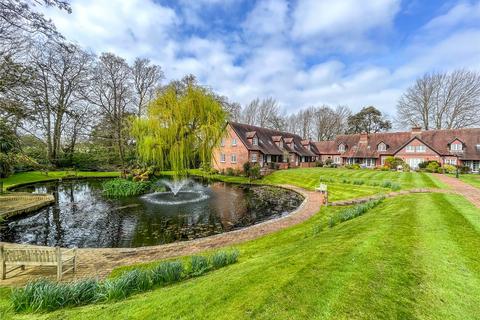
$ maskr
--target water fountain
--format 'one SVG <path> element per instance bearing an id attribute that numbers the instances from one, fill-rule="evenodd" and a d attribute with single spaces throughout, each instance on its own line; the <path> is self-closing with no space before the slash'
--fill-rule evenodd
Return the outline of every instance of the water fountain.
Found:
<path id="1" fill-rule="evenodd" d="M 182 188 L 191 182 L 189 179 L 181 179 L 177 180 L 162 180 L 159 182 L 167 186 L 173 194 L 174 196 L 178 196 L 177 195 Z"/>
<path id="2" fill-rule="evenodd" d="M 177 180 L 162 180 L 158 183 L 165 185 L 170 190 L 165 192 L 156 192 L 143 196 L 142 199 L 152 203 L 158 204 L 169 205 L 177 205 L 182 204 L 202 201 L 208 199 L 209 195 L 206 188 L 190 179 L 181 179 Z"/>

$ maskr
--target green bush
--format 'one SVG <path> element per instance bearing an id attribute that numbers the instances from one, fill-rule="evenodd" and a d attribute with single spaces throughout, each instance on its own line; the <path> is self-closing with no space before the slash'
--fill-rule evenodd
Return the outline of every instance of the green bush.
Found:
<path id="1" fill-rule="evenodd" d="M 385 158 L 384 162 L 384 166 L 388 167 L 390 169 L 394 169 L 396 170 L 398 166 L 402 166 L 403 167 L 404 162 L 401 158 L 397 158 L 392 156 L 388 156 L 390 157 Z"/>
<path id="2" fill-rule="evenodd" d="M 353 183 L 355 185 L 363 185 L 364 184 L 364 180 L 354 180 Z"/>
<path id="3" fill-rule="evenodd" d="M 111 197 L 125 197 L 141 195 L 149 192 L 152 188 L 151 182 L 142 181 L 136 182 L 130 180 L 118 178 L 116 179 L 110 180 L 103 183 L 102 186 L 104 195 Z"/>
<path id="4" fill-rule="evenodd" d="M 392 184 L 393 183 L 389 180 L 384 180 L 381 185 L 381 187 L 386 188 L 391 188 Z"/>
<path id="5" fill-rule="evenodd" d="M 248 161 L 243 164 L 243 172 L 246 177 L 249 177 L 251 165 Z"/>
<path id="6" fill-rule="evenodd" d="M 227 176 L 234 176 L 235 174 L 234 170 L 232 170 L 234 169 L 230 167 L 228 168 L 227 168 L 225 173 L 226 173 Z"/>
<path id="7" fill-rule="evenodd" d="M 456 173 L 457 168 L 455 168 L 457 167 L 452 165 L 446 164 L 443 167 L 443 168 L 447 174 L 448 173 L 452 174 Z"/>
<path id="8" fill-rule="evenodd" d="M 436 161 L 430 161 L 426 167 L 426 171 L 429 172 L 433 173 L 437 172 L 440 167 L 440 164 Z"/>

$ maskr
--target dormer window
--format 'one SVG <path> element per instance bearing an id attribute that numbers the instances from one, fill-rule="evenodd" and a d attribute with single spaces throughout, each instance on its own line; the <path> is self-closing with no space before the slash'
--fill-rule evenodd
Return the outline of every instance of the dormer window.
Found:
<path id="1" fill-rule="evenodd" d="M 379 151 L 386 151 L 387 147 L 385 143 L 381 142 L 382 143 L 378 144 L 377 149 Z"/>
<path id="2" fill-rule="evenodd" d="M 255 135 L 252 140 L 252 145 L 257 146 L 258 146 L 258 139 Z"/>
<path id="3" fill-rule="evenodd" d="M 338 151 L 341 152 L 345 152 L 345 146 L 343 143 L 338 146 Z"/>
<path id="4" fill-rule="evenodd" d="M 463 145 L 460 143 L 452 143 L 450 146 L 450 150 L 453 152 L 459 152 L 463 150 Z"/>

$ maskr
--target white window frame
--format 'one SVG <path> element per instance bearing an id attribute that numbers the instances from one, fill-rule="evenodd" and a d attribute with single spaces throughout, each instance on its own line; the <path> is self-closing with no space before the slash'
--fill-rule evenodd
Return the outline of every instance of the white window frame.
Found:
<path id="1" fill-rule="evenodd" d="M 450 150 L 454 152 L 456 152 L 463 151 L 463 145 L 460 143 L 452 143 L 450 146 Z"/>
<path id="2" fill-rule="evenodd" d="M 338 146 L 338 151 L 341 152 L 345 152 L 345 146 L 343 143 Z"/>
<path id="3" fill-rule="evenodd" d="M 386 144 L 382 142 L 378 145 L 377 150 L 380 151 L 386 151 Z"/>
<path id="4" fill-rule="evenodd" d="M 237 157 L 235 153 L 231 154 L 231 161 L 229 161 L 233 164 L 237 163 Z"/>
<path id="5" fill-rule="evenodd" d="M 220 162 L 225 163 L 226 161 L 226 157 L 225 153 L 221 153 L 220 156 Z"/>
<path id="6" fill-rule="evenodd" d="M 257 162 L 257 154 L 256 153 L 252 153 L 251 156 L 251 162 Z"/>
<path id="7" fill-rule="evenodd" d="M 335 164 L 340 164 L 340 157 L 338 156 L 334 156 L 333 161 Z"/>
<path id="8" fill-rule="evenodd" d="M 450 159 L 445 159 L 445 164 L 451 165 L 455 166 L 457 163 L 457 159 L 453 158 L 448 158 Z"/>
<path id="9" fill-rule="evenodd" d="M 410 146 L 406 146 L 406 150 L 404 150 L 408 153 L 414 153 L 415 151 L 415 146 L 408 145 Z"/>
<path id="10" fill-rule="evenodd" d="M 415 152 L 421 153 L 426 152 L 426 146 L 424 145 L 420 145 L 415 147 Z"/>
<path id="11" fill-rule="evenodd" d="M 237 146 L 237 139 L 236 138 L 232 138 L 231 143 L 232 146 Z"/>
<path id="12" fill-rule="evenodd" d="M 254 146 L 258 146 L 258 139 L 255 135 L 252 139 L 252 143 Z"/>

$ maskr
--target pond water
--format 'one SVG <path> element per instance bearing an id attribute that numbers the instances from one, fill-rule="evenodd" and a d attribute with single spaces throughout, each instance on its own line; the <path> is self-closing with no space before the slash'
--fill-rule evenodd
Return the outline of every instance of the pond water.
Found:
<path id="1" fill-rule="evenodd" d="M 56 199 L 55 203 L 27 216 L 15 217 L 0 223 L 0 241 L 53 246 L 74 247 L 137 247 L 161 244 L 193 239 L 230 231 L 248 226 L 270 219 L 283 216 L 296 209 L 303 202 L 303 197 L 295 192 L 275 187 L 236 185 L 219 182 L 190 181 L 175 197 L 172 192 L 159 192 L 137 197 L 114 199 L 103 196 L 101 184 L 104 180 L 93 180 L 73 180 L 60 182 L 42 183 L 16 189 L 23 192 L 52 193 Z"/>

